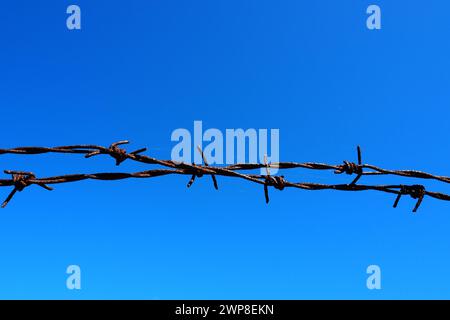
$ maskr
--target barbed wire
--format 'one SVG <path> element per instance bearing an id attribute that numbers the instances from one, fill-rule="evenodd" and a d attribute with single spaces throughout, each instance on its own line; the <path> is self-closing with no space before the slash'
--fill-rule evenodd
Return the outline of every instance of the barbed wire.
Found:
<path id="1" fill-rule="evenodd" d="M 294 188 L 308 190 L 368 191 L 369 190 L 393 194 L 397 196 L 394 203 L 396 208 L 400 199 L 404 194 L 418 200 L 412 212 L 417 212 L 425 196 L 450 202 L 450 195 L 426 190 L 425 186 L 420 184 L 407 185 L 403 184 L 391 185 L 366 185 L 356 184 L 364 175 L 391 175 L 422 179 L 430 179 L 450 183 L 450 177 L 436 175 L 416 170 L 388 170 L 372 165 L 362 163 L 361 148 L 357 146 L 357 163 L 344 160 L 343 164 L 334 165 L 312 162 L 299 163 L 295 162 L 284 162 L 268 163 L 266 158 L 263 164 L 236 164 L 222 167 L 209 165 L 203 151 L 198 147 L 203 159 L 203 165 L 182 163 L 171 160 L 163 160 L 140 154 L 148 149 L 142 148 L 129 153 L 118 146 L 130 143 L 124 140 L 112 144 L 108 147 L 93 145 L 77 145 L 53 147 L 22 147 L 7 149 L 0 149 L 0 154 L 31 155 L 51 153 L 82 154 L 87 158 L 99 155 L 108 155 L 115 159 L 117 166 L 127 160 L 166 167 L 165 169 L 156 169 L 130 173 L 109 173 L 73 174 L 42 178 L 37 178 L 33 172 L 6 170 L 5 173 L 11 175 L 11 179 L 0 179 L 0 187 L 14 186 L 14 188 L 3 203 L 2 207 L 6 206 L 17 192 L 23 191 L 26 187 L 37 185 L 47 190 L 53 190 L 49 185 L 87 180 L 120 180 L 134 178 L 151 178 L 169 175 L 191 175 L 187 187 L 191 187 L 195 179 L 207 175 L 212 177 L 214 188 L 218 189 L 217 176 L 234 177 L 263 185 L 266 202 L 269 203 L 269 187 L 281 190 L 288 188 Z M 291 169 L 300 168 L 314 170 L 333 170 L 335 174 L 357 175 L 350 184 L 322 184 L 306 182 L 295 183 L 287 181 L 283 176 L 270 175 L 270 168 L 285 169 Z M 266 175 L 241 173 L 240 171 L 260 169 L 266 169 Z"/>

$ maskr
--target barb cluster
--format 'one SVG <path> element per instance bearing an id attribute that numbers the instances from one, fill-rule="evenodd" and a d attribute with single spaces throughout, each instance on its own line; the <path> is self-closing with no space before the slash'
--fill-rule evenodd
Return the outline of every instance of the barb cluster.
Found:
<path id="1" fill-rule="evenodd" d="M 86 158 L 101 155 L 108 155 L 114 159 L 117 166 L 127 160 L 137 161 L 141 163 L 161 166 L 155 169 L 132 173 L 110 173 L 74 174 L 41 178 L 37 178 L 32 172 L 5 170 L 6 174 L 11 175 L 11 179 L 0 179 L 0 187 L 13 186 L 12 190 L 2 205 L 3 208 L 8 204 L 15 194 L 32 185 L 37 185 L 47 190 L 53 190 L 49 185 L 87 180 L 120 180 L 134 178 L 150 178 L 174 174 L 191 176 L 186 187 L 191 187 L 195 180 L 205 175 L 211 176 L 214 188 L 218 189 L 217 176 L 224 176 L 246 180 L 263 186 L 266 203 L 269 203 L 269 188 L 272 187 L 280 191 L 290 187 L 307 190 L 365 191 L 370 190 L 393 194 L 397 195 L 394 204 L 394 209 L 398 205 L 400 198 L 405 194 L 418 201 L 412 212 L 416 212 L 426 196 L 445 201 L 450 201 L 450 195 L 442 193 L 427 191 L 424 185 L 415 184 L 411 185 L 368 185 L 356 184 L 362 177 L 368 175 L 392 175 L 412 178 L 427 179 L 450 183 L 450 177 L 435 175 L 420 171 L 412 170 L 389 170 L 368 164 L 363 164 L 360 146 L 357 150 L 357 163 L 346 161 L 338 165 L 309 162 L 302 163 L 288 162 L 268 163 L 266 158 L 263 164 L 238 164 L 227 166 L 213 166 L 209 165 L 203 151 L 198 147 L 203 159 L 204 165 L 181 163 L 170 160 L 162 160 L 140 154 L 148 150 L 144 148 L 129 152 L 119 146 L 130 143 L 126 140 L 114 143 L 107 147 L 92 145 L 77 145 L 53 147 L 23 147 L 8 149 L 0 149 L 0 154 L 32 155 L 50 153 L 84 154 Z M 270 168 L 276 168 L 285 170 L 299 168 L 313 170 L 332 170 L 336 174 L 357 175 L 349 184 L 321 184 L 305 182 L 295 183 L 287 181 L 284 176 L 271 175 Z M 241 171 L 250 171 L 264 168 L 267 175 L 245 173 Z"/>

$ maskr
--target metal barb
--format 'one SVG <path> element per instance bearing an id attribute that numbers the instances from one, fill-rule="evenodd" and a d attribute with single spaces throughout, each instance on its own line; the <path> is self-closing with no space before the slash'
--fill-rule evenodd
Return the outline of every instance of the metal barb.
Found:
<path id="1" fill-rule="evenodd" d="M 7 205 L 17 192 L 21 192 L 27 187 L 33 184 L 35 184 L 49 191 L 53 190 L 52 188 L 41 182 L 33 182 L 36 178 L 32 172 L 19 171 L 9 170 L 5 170 L 3 173 L 12 175 L 12 181 L 14 188 L 10 193 L 3 203 L 2 202 L 1 208 L 5 208 Z"/>
<path id="2" fill-rule="evenodd" d="M 264 158 L 264 163 L 266 170 L 267 175 L 266 176 L 264 186 L 264 191 L 266 204 L 268 204 L 270 200 L 269 197 L 268 187 L 269 185 L 271 176 L 270 175 L 270 167 L 268 163 L 267 155 L 265 153 Z"/>
<path id="3" fill-rule="evenodd" d="M 97 155 L 104 154 L 108 154 L 115 159 L 117 167 L 123 162 L 131 157 L 139 154 L 140 153 L 145 152 L 148 148 L 142 148 L 129 153 L 124 149 L 118 147 L 121 145 L 129 144 L 129 140 L 123 140 L 111 144 L 109 148 L 99 147 L 94 148 L 95 150 L 86 154 L 84 158 L 89 158 Z"/>
<path id="4" fill-rule="evenodd" d="M 362 161 L 361 150 L 360 146 L 357 146 L 357 152 L 358 162 L 357 164 L 353 162 L 346 161 L 345 160 L 343 165 L 338 166 L 338 167 L 335 171 L 336 174 L 340 174 L 345 173 L 349 175 L 355 174 L 356 172 L 357 176 L 354 179 L 350 184 L 351 185 L 355 185 L 359 180 L 362 176 L 364 174 L 363 169 Z"/>
<path id="5" fill-rule="evenodd" d="M 200 153 L 202 157 L 205 167 L 208 167 L 209 165 L 205 155 L 201 147 L 199 146 L 197 146 L 197 149 Z M 214 174 L 211 174 L 212 179 L 213 183 L 215 189 L 218 190 L 218 185 L 216 177 Z"/>
<path id="6" fill-rule="evenodd" d="M 422 185 L 410 185 L 412 186 L 405 185 L 401 185 L 397 196 L 393 206 L 395 208 L 397 207 L 402 195 L 409 195 L 414 199 L 418 199 L 415 206 L 413 210 L 414 213 L 416 213 L 420 206 L 423 201 L 425 194 L 426 196 L 426 191 L 424 186 Z"/>

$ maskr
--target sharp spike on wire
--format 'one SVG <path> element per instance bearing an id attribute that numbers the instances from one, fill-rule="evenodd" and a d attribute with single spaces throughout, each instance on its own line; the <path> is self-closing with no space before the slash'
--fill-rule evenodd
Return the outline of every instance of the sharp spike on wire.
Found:
<path id="1" fill-rule="evenodd" d="M 208 167 L 209 165 L 205 155 L 201 147 L 198 144 L 197 149 L 200 153 L 204 163 L 205 167 Z M 211 174 L 211 176 L 213 183 L 215 189 L 218 190 L 218 185 L 216 177 L 214 174 Z"/>
<path id="2" fill-rule="evenodd" d="M 357 151 L 358 165 L 356 166 L 357 170 L 357 175 L 353 181 L 352 180 L 351 185 L 355 185 L 359 180 L 362 176 L 363 175 L 362 162 L 362 158 L 361 149 L 359 145 L 357 147 Z"/>
<path id="3" fill-rule="evenodd" d="M 401 185 L 394 203 L 393 208 L 397 208 L 399 202 L 403 194 L 404 195 L 409 195 L 414 199 L 418 199 L 414 208 L 413 207 L 413 212 L 416 213 L 423 201 L 424 197 L 426 194 L 425 187 L 422 185 L 413 185 L 409 186 L 405 185 Z"/>
<path id="4" fill-rule="evenodd" d="M 35 177 L 34 173 L 25 171 L 5 170 L 4 173 L 7 174 L 12 175 L 12 181 L 14 188 L 10 193 L 0 207 L 4 209 L 17 192 L 21 192 L 27 187 L 33 184 L 35 184 L 47 190 L 54 190 L 42 182 L 37 182 L 33 181 Z"/>
<path id="5" fill-rule="evenodd" d="M 270 178 L 270 167 L 269 169 L 267 154 L 265 154 L 264 157 L 264 163 L 267 175 L 264 185 L 264 191 L 266 204 L 268 204 L 270 200 L 269 195 L 268 186 L 268 182 Z"/>
<path id="6" fill-rule="evenodd" d="M 127 140 L 120 140 L 122 141 L 118 141 L 111 144 L 111 147 L 116 147 L 120 145 L 130 144 L 129 143 L 131 142 Z"/>

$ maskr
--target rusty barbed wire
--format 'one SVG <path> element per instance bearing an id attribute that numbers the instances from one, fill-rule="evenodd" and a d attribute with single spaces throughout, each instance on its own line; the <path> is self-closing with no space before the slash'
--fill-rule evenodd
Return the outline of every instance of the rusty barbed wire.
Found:
<path id="1" fill-rule="evenodd" d="M 372 165 L 362 163 L 361 148 L 357 146 L 357 163 L 348 161 L 335 165 L 311 162 L 300 163 L 294 162 L 286 162 L 268 163 L 266 157 L 263 164 L 236 164 L 222 167 L 209 165 L 205 156 L 200 147 L 198 149 L 205 165 L 181 163 L 171 160 L 163 160 L 140 154 L 148 149 L 142 148 L 129 153 L 118 146 L 130 143 L 126 139 L 112 144 L 108 147 L 93 145 L 74 145 L 54 147 L 22 147 L 7 149 L 0 149 L 0 154 L 33 155 L 51 153 L 84 154 L 85 158 L 101 155 L 108 155 L 116 161 L 117 166 L 126 160 L 130 160 L 142 163 L 162 166 L 170 169 L 156 169 L 131 173 L 109 173 L 75 174 L 64 175 L 45 178 L 37 178 L 32 172 L 6 170 L 5 173 L 11 175 L 11 179 L 0 179 L 0 187 L 14 186 L 13 189 L 2 205 L 3 208 L 8 204 L 15 194 L 32 185 L 37 185 L 47 190 L 53 190 L 49 185 L 87 180 L 120 180 L 134 178 L 150 178 L 175 174 L 192 176 L 187 186 L 191 187 L 195 180 L 205 175 L 211 175 L 215 190 L 219 188 L 216 176 L 234 177 L 263 185 L 266 202 L 269 203 L 269 186 L 282 191 L 287 188 L 296 188 L 306 190 L 377 191 L 397 195 L 394 204 L 396 208 L 402 195 L 408 195 L 412 198 L 417 200 L 413 212 L 417 211 L 425 196 L 450 202 L 450 195 L 442 193 L 427 191 L 425 186 L 419 184 L 409 185 L 400 184 L 396 185 L 361 185 L 356 183 L 365 175 L 391 175 L 422 179 L 430 179 L 450 183 L 450 177 L 435 175 L 415 170 L 388 170 Z M 287 181 L 283 176 L 274 176 L 270 174 L 270 168 L 285 169 L 291 169 L 300 168 L 314 170 L 333 170 L 335 174 L 357 175 L 350 184 L 320 184 L 307 182 L 295 183 Z M 239 171 L 263 169 L 264 167 L 267 175 L 260 175 L 240 173 Z"/>

